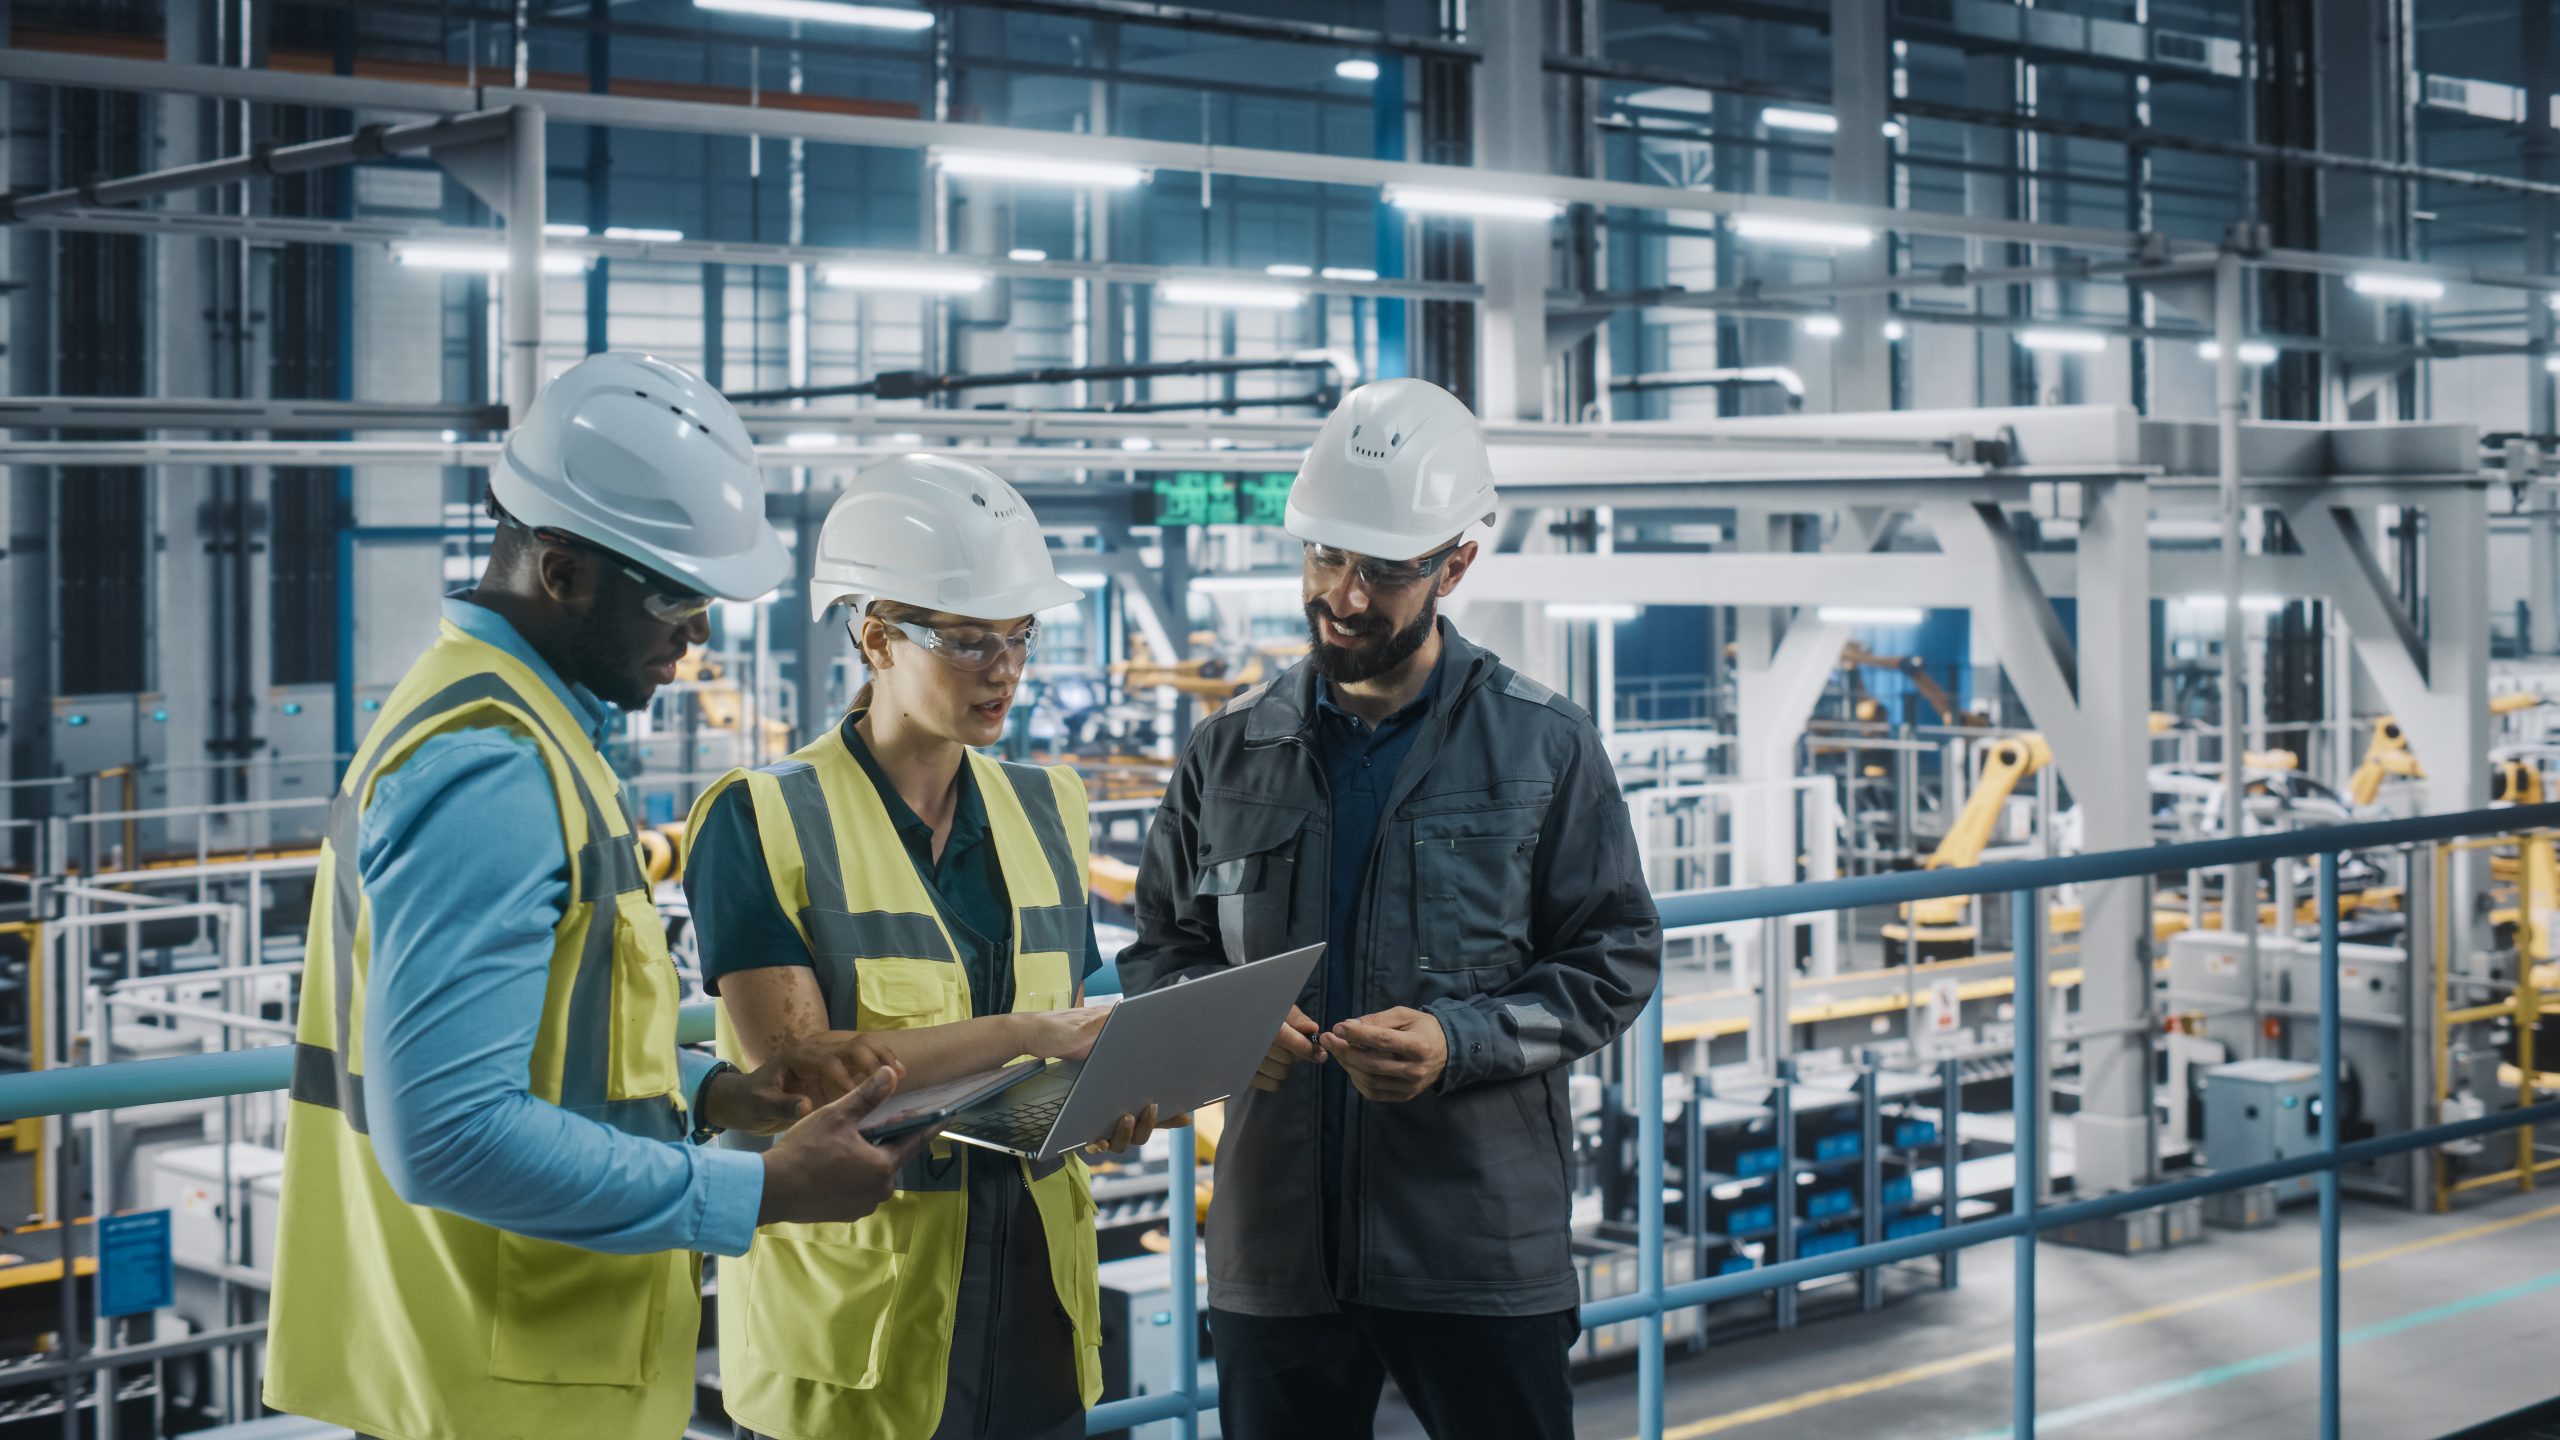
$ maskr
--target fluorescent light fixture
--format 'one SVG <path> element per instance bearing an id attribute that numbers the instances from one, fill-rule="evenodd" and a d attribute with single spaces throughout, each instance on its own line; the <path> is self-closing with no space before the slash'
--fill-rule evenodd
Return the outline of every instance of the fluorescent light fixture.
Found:
<path id="1" fill-rule="evenodd" d="M 624 240 L 658 242 L 677 242 L 685 239 L 685 233 L 680 230 L 664 228 L 609 226 L 602 232 L 604 238 Z"/>
<path id="2" fill-rule="evenodd" d="M 1036 155 L 957 151 L 936 153 L 935 162 L 946 175 L 1126 189 L 1145 182 L 1148 172 L 1142 167 L 1124 162 L 1092 160 Z"/>
<path id="3" fill-rule="evenodd" d="M 2277 347 L 2269 343 L 2258 341 L 2242 341 L 2238 347 L 2237 356 L 2241 363 L 2249 365 L 2263 365 L 2275 362 L 2279 354 Z M 2197 352 L 2204 360 L 2217 361 L 2221 357 L 2218 341 L 2207 340 L 2199 343 Z"/>
<path id="4" fill-rule="evenodd" d="M 441 432 L 441 443 L 452 444 L 460 441 L 460 433 L 455 430 L 448 429 Z"/>
<path id="5" fill-rule="evenodd" d="M 1882 135 L 1889 139 L 1901 139 L 1905 132 L 1900 122 L 1892 121 L 1885 121 L 1880 127 Z"/>
<path id="6" fill-rule="evenodd" d="M 1424 214 L 1462 215 L 1488 219 L 1553 220 L 1563 208 L 1560 202 L 1529 196 L 1397 186 L 1387 188 L 1385 200 L 1401 209 Z"/>
<path id="7" fill-rule="evenodd" d="M 2369 272 L 2360 272 L 2349 276 L 2347 283 L 2349 288 L 2359 294 L 2379 298 L 2418 301 L 2432 301 L 2442 299 L 2447 291 L 2443 281 L 2431 278 Z"/>
<path id="8" fill-rule="evenodd" d="M 1016 247 L 1008 251 L 1007 259 L 1018 262 L 1043 262 L 1048 258 L 1047 251 L 1031 247 Z"/>
<path id="9" fill-rule="evenodd" d="M 2560 355 L 2555 355 L 2546 358 L 2544 363 L 2547 371 L 2556 375 L 2560 375 Z"/>
<path id="10" fill-rule="evenodd" d="M 1125 451 L 1138 452 L 1151 451 L 1156 447 L 1152 438 L 1144 436 L 1129 436 L 1121 439 L 1118 445 Z"/>
<path id="11" fill-rule="evenodd" d="M 548 237 L 563 238 L 583 238 L 589 234 L 588 227 L 582 224 L 566 223 L 546 223 L 543 227 L 543 233 Z"/>
<path id="12" fill-rule="evenodd" d="M 833 432 L 808 431 L 804 432 L 791 432 L 785 436 L 784 443 L 787 448 L 807 450 L 832 448 L 840 443 L 841 437 Z"/>
<path id="13" fill-rule="evenodd" d="M 1818 618 L 1825 623 L 1849 625 L 1917 625 L 1925 619 L 1925 612 L 1917 607 L 1879 606 L 1824 606 L 1817 609 Z"/>
<path id="14" fill-rule="evenodd" d="M 2549 303 L 2552 309 L 2556 312 L 2560 312 L 2560 293 L 2555 293 L 2549 297 Z"/>
<path id="15" fill-rule="evenodd" d="M 1774 129 L 1830 134 L 1838 131 L 1838 120 L 1834 115 L 1822 112 L 1784 108 L 1767 108 L 1760 113 L 1763 123 Z"/>
<path id="16" fill-rule="evenodd" d="M 1890 342 L 1899 342 L 1906 338 L 1907 329 L 1903 322 L 1896 320 L 1888 320 L 1882 327 L 1883 338 Z"/>
<path id="17" fill-rule="evenodd" d="M 1607 602 L 1552 602 L 1544 605 L 1544 613 L 1549 619 L 1606 621 L 1621 623 L 1632 621 L 1640 615 L 1642 607 L 1629 603 Z"/>
<path id="18" fill-rule="evenodd" d="M 2284 609 L 2285 600 L 2278 596 L 2244 594 L 2241 598 L 2241 607 L 2244 613 L 2270 614 Z M 2219 594 L 2190 594 L 2180 598 L 2179 603 L 2188 607 L 2220 611 L 2225 608 L 2225 597 Z"/>
<path id="19" fill-rule="evenodd" d="M 508 252 L 504 247 L 425 244 L 400 244 L 393 247 L 394 260 L 406 267 L 430 270 L 503 274 L 508 266 Z M 581 273 L 590 265 L 590 257 L 580 254 L 545 250 L 541 267 L 546 274 L 557 275 Z"/>
<path id="20" fill-rule="evenodd" d="M 1190 589 L 1201 592 L 1213 593 L 1298 592 L 1302 587 L 1302 577 L 1293 574 L 1273 575 L 1223 574 L 1196 576 L 1190 580 Z"/>
<path id="21" fill-rule="evenodd" d="M 2107 336 L 2094 331 L 2059 329 L 2026 329 L 2016 333 L 2015 340 L 2021 346 L 2030 350 L 2075 353 L 2101 353 L 2107 348 Z"/>
<path id="22" fill-rule="evenodd" d="M 694 0 L 695 9 L 816 23 L 913 32 L 933 28 L 934 17 L 929 11 L 865 4 L 842 3 L 838 0 Z"/>
<path id="23" fill-rule="evenodd" d="M 1057 574 L 1056 578 L 1076 588 L 1089 591 L 1096 589 L 1107 583 L 1109 577 L 1106 572 L 1092 571 L 1088 572 L 1062 572 Z"/>
<path id="24" fill-rule="evenodd" d="M 1374 269 L 1358 267 L 1327 266 L 1320 271 L 1322 278 L 1338 281 L 1370 282 L 1379 279 L 1379 273 Z"/>
<path id="25" fill-rule="evenodd" d="M 886 437 L 888 442 L 895 445 L 914 445 L 923 443 L 924 437 L 920 432 L 893 432 Z"/>
<path id="26" fill-rule="evenodd" d="M 947 266 L 919 266 L 846 264 L 825 266 L 820 273 L 825 283 L 836 288 L 938 294 L 971 294 L 984 287 L 988 277 L 983 272 Z"/>
<path id="27" fill-rule="evenodd" d="M 1309 278 L 1315 273 L 1313 268 L 1305 264 L 1276 263 L 1265 266 L 1265 274 L 1281 278 Z"/>
<path id="28" fill-rule="evenodd" d="M 1369 59 L 1346 59 L 1337 63 L 1333 70 L 1337 77 L 1354 82 L 1374 82 L 1380 77 L 1381 69 L 1377 61 Z"/>
<path id="29" fill-rule="evenodd" d="M 1290 287 L 1247 283 L 1210 281 L 1165 281 L 1156 286 L 1158 300 L 1171 305 L 1194 305 L 1217 308 L 1289 309 L 1304 301 L 1304 292 Z"/>
<path id="30" fill-rule="evenodd" d="M 1843 325 L 1838 315 L 1817 315 L 1805 316 L 1800 325 L 1806 335 L 1817 338 L 1836 338 L 1842 333 Z"/>
<path id="31" fill-rule="evenodd" d="M 1874 242 L 1875 232 L 1868 227 L 1788 218 L 1779 216 L 1746 214 L 1733 217 L 1731 224 L 1735 233 L 1749 239 L 1839 248 L 1862 248 Z"/>

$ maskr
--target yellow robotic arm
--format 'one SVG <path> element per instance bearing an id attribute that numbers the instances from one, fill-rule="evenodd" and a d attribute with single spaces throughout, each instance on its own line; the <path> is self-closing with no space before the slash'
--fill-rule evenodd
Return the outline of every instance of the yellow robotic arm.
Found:
<path id="1" fill-rule="evenodd" d="M 2377 720 L 2367 753 L 2349 781 L 2349 798 L 2359 809 L 2374 804 L 2386 777 L 2423 778 L 2424 772 L 2410 748 L 2405 733 L 2394 717 L 2385 716 Z"/>
<path id="2" fill-rule="evenodd" d="M 1969 799 L 1935 850 L 1923 863 L 1925 869 L 1969 868 L 1979 863 L 1995 832 L 1999 815 L 2019 784 L 2051 762 L 2050 746 L 2041 734 L 2026 733 L 1998 739 L 1988 747 L 1980 776 Z M 1882 933 L 1897 944 L 1910 936 L 1909 926 L 1917 926 L 1917 938 L 1924 942 L 1970 941 L 1974 937 L 1970 928 L 1962 925 L 1966 902 L 1950 896 L 1903 906 L 1904 925 L 1887 925 Z"/>

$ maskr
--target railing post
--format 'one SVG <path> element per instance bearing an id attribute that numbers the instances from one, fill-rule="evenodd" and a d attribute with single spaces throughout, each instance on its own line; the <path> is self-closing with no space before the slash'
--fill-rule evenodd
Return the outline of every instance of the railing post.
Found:
<path id="1" fill-rule="evenodd" d="M 2320 1143 L 2328 1164 L 2318 1176 L 2320 1234 L 2321 1354 L 2320 1440 L 2338 1440 L 2340 1421 L 2340 1341 L 2341 1317 L 2340 1272 L 2341 1178 L 2337 1162 L 2342 1128 L 2340 1122 L 2340 1018 L 2339 857 L 2335 852 L 2320 855 L 2318 892 L 2320 957 L 2319 996 L 2320 1092 Z"/>
<path id="2" fill-rule="evenodd" d="M 1642 1320 L 1639 1360 L 1639 1433 L 1643 1440 L 1661 1440 L 1664 1430 L 1663 1206 L 1664 1132 L 1662 1108 L 1663 1056 L 1663 998 L 1658 988 L 1641 1014 L 1638 1033 L 1637 1082 L 1639 1090 L 1638 1185 L 1638 1235 L 1641 1290 L 1650 1307 Z M 1684 1197 L 1694 1206 L 1695 1195 Z"/>
<path id="3" fill-rule="evenodd" d="M 2038 1137 L 2041 1104 L 2042 1038 L 2039 1020 L 2043 996 L 2042 969 L 2038 952 L 2038 892 L 2030 888 L 2012 893 L 2014 1060 L 2012 1084 L 2013 1158 L 2012 1211 L 2032 1222 L 2040 1202 Z M 2029 1440 L 2035 1435 L 2036 1391 L 2036 1234 L 2030 1225 L 2015 1240 L 2013 1320 L 2013 1437 Z"/>
<path id="4" fill-rule="evenodd" d="M 1962 1144 L 1958 1128 L 1962 1107 L 1961 1064 L 1951 1055 L 1941 1061 L 1940 1145 L 1940 1229 L 1953 1229 L 1960 1220 Z M 1939 1253 L 1939 1288 L 1954 1289 L 1958 1282 L 1959 1250 L 1951 1248 Z"/>
<path id="5" fill-rule="evenodd" d="M 1172 1421 L 1179 1440 L 1198 1440 L 1198 1389 L 1197 1233 L 1196 1130 L 1184 1129 L 1169 1137 L 1169 1260 L 1175 1331 L 1171 1388 L 1188 1402 Z"/>

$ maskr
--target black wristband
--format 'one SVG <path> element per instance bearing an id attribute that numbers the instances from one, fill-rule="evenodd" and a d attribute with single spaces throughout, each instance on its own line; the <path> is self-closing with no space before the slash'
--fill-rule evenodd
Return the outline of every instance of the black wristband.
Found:
<path id="1" fill-rule="evenodd" d="M 725 1060 L 715 1059 L 714 1065 L 708 1070 L 695 1088 L 691 1098 L 691 1108 L 694 1127 L 689 1136 L 693 1144 L 707 1144 L 721 1132 L 720 1127 L 711 1124 L 706 1117 L 705 1104 L 710 1086 L 722 1075 L 728 1073 L 742 1073 L 737 1066 Z"/>

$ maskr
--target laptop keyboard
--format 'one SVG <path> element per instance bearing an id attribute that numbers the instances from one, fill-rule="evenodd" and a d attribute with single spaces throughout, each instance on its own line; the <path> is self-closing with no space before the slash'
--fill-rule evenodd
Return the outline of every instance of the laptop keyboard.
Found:
<path id="1" fill-rule="evenodd" d="M 1035 1154 L 1047 1139 L 1065 1102 L 1064 1096 L 993 1111 L 971 1118 L 967 1126 L 969 1133 L 977 1138 Z"/>

